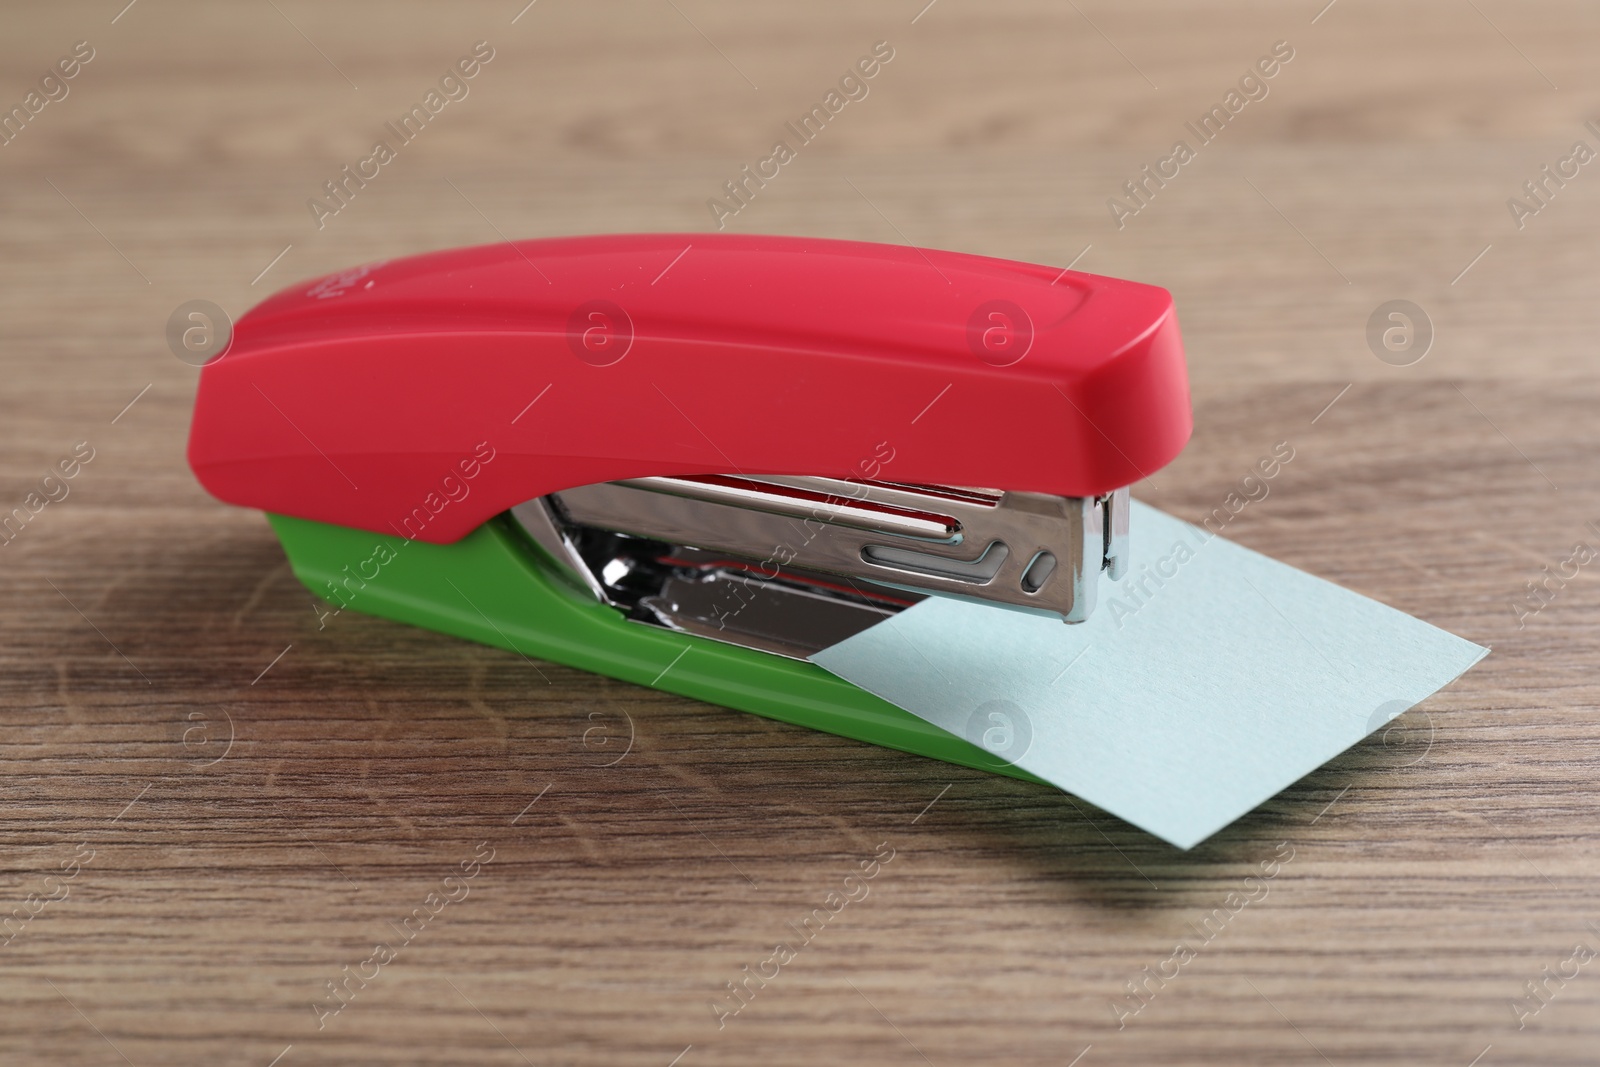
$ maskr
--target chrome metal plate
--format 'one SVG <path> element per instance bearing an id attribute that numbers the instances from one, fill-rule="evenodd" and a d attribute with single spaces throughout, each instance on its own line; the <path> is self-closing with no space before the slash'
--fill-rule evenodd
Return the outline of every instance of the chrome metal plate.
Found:
<path id="1" fill-rule="evenodd" d="M 652 478 L 579 487 L 554 495 L 557 506 L 571 523 L 737 554 L 742 557 L 920 591 L 969 597 L 1058 615 L 1066 621 L 1081 621 L 1093 610 L 1095 587 L 1108 550 L 1102 499 L 920 487 L 814 478 Z"/>
<path id="2" fill-rule="evenodd" d="M 1127 568 L 1128 490 L 1095 499 L 958 488 L 850 482 L 819 478 L 706 476 L 694 478 L 653 478 L 580 487 L 526 502 L 510 512 L 528 536 L 553 558 L 572 595 L 610 604 L 631 620 L 802 660 L 935 593 L 998 603 L 1080 621 L 1092 611 L 1101 570 L 1117 579 Z"/>

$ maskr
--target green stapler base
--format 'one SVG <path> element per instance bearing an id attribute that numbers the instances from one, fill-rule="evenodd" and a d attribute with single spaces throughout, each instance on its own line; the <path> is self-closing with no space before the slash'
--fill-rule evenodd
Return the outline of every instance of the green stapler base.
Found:
<path id="1" fill-rule="evenodd" d="M 439 545 L 284 516 L 268 514 L 297 578 L 317 596 L 337 607 L 400 621 L 641 685 L 882 746 L 1031 781 L 1040 779 L 812 664 L 625 620 L 620 611 L 571 591 L 553 572 L 554 562 L 504 516 L 491 520 L 455 544 Z"/>

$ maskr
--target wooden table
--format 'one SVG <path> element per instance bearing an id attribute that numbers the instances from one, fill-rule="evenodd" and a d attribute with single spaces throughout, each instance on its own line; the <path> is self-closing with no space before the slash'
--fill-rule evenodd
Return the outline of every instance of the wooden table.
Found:
<path id="1" fill-rule="evenodd" d="M 1596 445 L 1600 168 L 1583 166 L 1518 226 L 1506 200 L 1597 132 L 1600 9 L 1571 2 L 1089 3 L 566 4 L 186 4 L 95 0 L 5 13 L 3 105 L 85 39 L 95 55 L 0 153 L 0 513 L 18 506 L 81 441 L 94 457 L 0 549 L 0 905 L 38 912 L 0 950 L 0 1064 L 640 1064 L 1589 1064 L 1600 1060 L 1600 963 L 1579 964 L 1574 945 L 1600 948 L 1599 600 L 1593 564 L 1520 619 L 1527 585 L 1600 536 Z M 1053 790 L 946 766 L 544 664 L 350 612 L 323 625 L 260 515 L 219 505 L 197 487 L 183 459 L 196 373 L 167 350 L 165 320 L 183 300 L 210 299 L 237 314 L 278 286 L 367 260 L 508 236 L 713 227 L 707 203 L 881 39 L 895 58 L 728 228 L 906 242 L 1079 267 L 1169 286 L 1185 323 L 1197 420 L 1190 448 L 1136 494 L 1183 517 L 1204 515 L 1274 442 L 1292 441 L 1297 459 L 1227 531 L 1241 542 L 1494 648 L 1465 678 L 1192 852 L 1183 853 Z M 321 230 L 307 203 L 482 39 L 495 58 Z M 1158 159 L 1280 39 L 1295 53 L 1226 127 L 1118 229 L 1106 201 Z M 894 851 L 870 886 L 721 1026 L 713 1006 L 879 847 Z M 1391 366 L 1368 349 L 1368 317 L 1394 298 L 1418 303 L 1437 335 L 1421 362 Z M 1173 946 L 1275 856 L 1290 855 L 1259 898 L 1169 979 Z M 454 899 L 407 936 L 400 925 L 435 892 Z"/>

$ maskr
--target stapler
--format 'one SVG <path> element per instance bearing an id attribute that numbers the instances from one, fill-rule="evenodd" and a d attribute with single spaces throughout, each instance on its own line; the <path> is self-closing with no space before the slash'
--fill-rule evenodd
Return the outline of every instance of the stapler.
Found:
<path id="1" fill-rule="evenodd" d="M 238 319 L 226 349 L 202 368 L 187 456 L 201 484 L 222 501 L 265 511 L 299 579 L 328 606 L 395 619 L 655 688 L 959 764 L 1031 776 L 809 663 L 805 658 L 931 595 L 955 596 L 1080 622 L 1093 611 L 1098 585 L 1127 571 L 1128 487 L 1173 460 L 1192 431 L 1187 377 L 1172 299 L 1165 289 L 1060 269 L 943 251 L 823 239 L 693 233 L 560 238 L 451 250 L 371 264 L 281 290 Z"/>

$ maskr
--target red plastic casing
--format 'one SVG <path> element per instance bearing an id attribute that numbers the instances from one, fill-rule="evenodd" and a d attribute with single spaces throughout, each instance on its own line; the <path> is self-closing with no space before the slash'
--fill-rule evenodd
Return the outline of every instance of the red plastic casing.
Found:
<path id="1" fill-rule="evenodd" d="M 452 250 L 374 264 L 284 289 L 239 318 L 230 347 L 201 371 L 189 449 L 190 464 L 204 487 L 224 501 L 286 515 L 448 544 L 515 503 L 572 486 L 634 477 L 700 474 L 787 474 L 973 486 L 1074 496 L 1096 495 L 1133 483 L 1173 460 L 1190 436 L 1192 421 L 1184 358 L 1171 295 L 1157 287 L 1034 265 L 942 251 L 825 239 L 695 233 L 557 238 Z"/>

